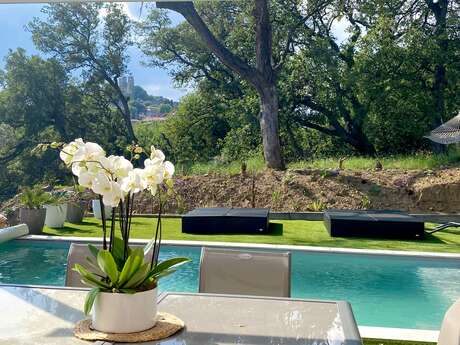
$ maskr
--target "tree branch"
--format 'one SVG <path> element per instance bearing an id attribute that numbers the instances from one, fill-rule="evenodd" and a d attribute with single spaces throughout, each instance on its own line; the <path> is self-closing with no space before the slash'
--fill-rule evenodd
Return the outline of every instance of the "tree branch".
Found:
<path id="1" fill-rule="evenodd" d="M 195 9 L 194 4 L 190 1 L 166 1 L 162 2 L 156 2 L 156 6 L 159 8 L 168 9 L 180 13 L 195 30 L 211 50 L 219 59 L 226 66 L 235 71 L 245 79 L 254 85 L 254 86 L 258 84 L 259 74 L 257 70 L 250 66 L 242 59 L 230 51 L 214 36 Z"/>

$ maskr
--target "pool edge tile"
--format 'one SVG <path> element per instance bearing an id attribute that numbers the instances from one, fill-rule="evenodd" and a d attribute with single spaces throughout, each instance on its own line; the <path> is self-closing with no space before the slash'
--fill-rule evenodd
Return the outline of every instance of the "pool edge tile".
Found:
<path id="1" fill-rule="evenodd" d="M 414 257 L 431 258 L 439 258 L 460 259 L 460 254 L 452 253 L 425 252 L 415 251 L 386 250 L 372 249 L 364 249 L 329 247 L 290 245 L 262 244 L 254 243 L 244 243 L 204 241 L 170 240 L 162 240 L 162 244 L 173 245 L 178 245 L 198 247 L 207 246 L 214 247 L 237 248 L 248 248 L 275 249 L 303 251 L 317 252 L 334 253 L 366 254 Z M 90 237 L 56 236 L 41 235 L 26 235 L 15 240 L 33 240 L 56 241 L 79 242 L 101 242 L 102 238 Z M 142 244 L 149 243 L 147 239 L 133 239 L 132 244 Z"/>

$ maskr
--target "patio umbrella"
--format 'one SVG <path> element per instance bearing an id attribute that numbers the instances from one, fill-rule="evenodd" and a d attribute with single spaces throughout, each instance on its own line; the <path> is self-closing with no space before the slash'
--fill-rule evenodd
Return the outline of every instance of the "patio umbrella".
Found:
<path id="1" fill-rule="evenodd" d="M 437 143 L 444 144 L 451 144 L 460 142 L 460 111 L 459 114 L 440 126 L 433 130 L 427 135 L 425 137 Z"/>

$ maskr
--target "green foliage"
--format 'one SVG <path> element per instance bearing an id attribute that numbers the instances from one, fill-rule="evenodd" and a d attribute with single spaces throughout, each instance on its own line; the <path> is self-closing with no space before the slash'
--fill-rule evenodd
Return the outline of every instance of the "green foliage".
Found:
<path id="1" fill-rule="evenodd" d="M 157 147 L 161 147 L 164 152 L 169 156 L 168 147 L 164 138 L 165 125 L 165 121 L 149 121 L 147 122 L 139 122 L 134 125 L 134 129 L 140 146 L 146 148 L 150 148 L 151 144 Z"/>
<path id="2" fill-rule="evenodd" d="M 20 203 L 25 207 L 31 209 L 38 209 L 42 208 L 46 204 L 50 204 L 54 203 L 56 199 L 48 192 L 45 192 L 41 186 L 37 185 L 31 188 L 27 187 L 22 188 L 22 191 L 19 198 Z"/>
<path id="3" fill-rule="evenodd" d="M 102 292 L 127 293 L 134 293 L 151 289 L 156 287 L 159 279 L 175 272 L 178 267 L 183 264 L 190 261 L 188 258 L 173 258 L 162 262 L 153 267 L 150 262 L 144 262 L 144 251 L 141 247 L 130 251 L 131 253 L 126 260 L 118 255 L 123 255 L 123 251 L 117 251 L 99 250 L 92 245 L 90 248 L 93 258 L 88 257 L 87 260 L 94 269 L 96 266 L 94 259 L 97 263 L 97 267 L 106 275 L 101 277 L 97 274 L 92 272 L 79 264 L 75 264 L 74 270 L 79 273 L 84 283 L 93 288 L 87 295 L 84 307 L 85 314 L 88 315 L 98 294 Z M 122 262 L 121 267 L 115 262 Z M 147 252 L 152 248 L 148 247 Z"/>
<path id="4" fill-rule="evenodd" d="M 47 54 L 51 54 L 69 71 L 75 71 L 80 73 L 82 80 L 91 85 L 93 95 L 98 99 L 114 107 L 121 117 L 118 126 L 124 124 L 128 142 L 135 140 L 132 128 L 129 104 L 118 84 L 118 78 L 127 72 L 128 48 L 132 45 L 131 28 L 131 22 L 120 6 L 115 4 L 87 3 L 53 3 L 42 8 L 45 18 L 35 18 L 29 23 L 28 28 L 31 32 L 35 46 L 41 51 Z M 101 17 L 100 12 L 105 10 L 105 15 Z"/>
<path id="5" fill-rule="evenodd" d="M 211 99 L 195 92 L 182 98 L 181 102 L 175 114 L 169 116 L 162 127 L 163 142 L 167 145 L 161 146 L 167 154 L 172 157 L 172 160 L 183 165 L 189 165 L 195 162 L 205 162 L 219 154 L 218 147 L 219 139 L 223 139 L 228 129 L 228 122 L 222 114 L 222 112 L 227 106 L 218 99 Z"/>
<path id="6" fill-rule="evenodd" d="M 340 2 L 321 3 L 309 1 L 304 5 L 312 10 L 306 13 L 301 2 L 274 0 L 270 2 L 273 29 L 273 61 L 281 60 L 278 76 L 278 88 L 280 108 L 280 134 L 286 159 L 290 161 L 348 154 L 378 155 L 409 153 L 430 147 L 430 142 L 422 137 L 431 129 L 440 124 L 442 115 L 435 110 L 434 73 L 441 62 L 447 73 L 443 101 L 446 110 L 443 121 L 455 114 L 460 105 L 459 96 L 460 67 L 458 63 L 458 17 L 453 6 L 446 12 L 447 48 L 442 52 L 439 48 L 440 39 L 436 32 L 440 29 L 433 12 L 423 1 L 411 7 L 404 1 L 390 6 L 380 0 L 373 7 L 367 2 L 358 2 L 345 6 Z M 257 127 L 258 101 L 252 89 L 213 55 L 188 23 L 184 22 L 174 26 L 164 11 L 152 10 L 145 21 L 139 27 L 142 40 L 140 47 L 148 57 L 150 65 L 165 67 L 173 62 L 176 66 L 171 75 L 179 85 L 196 85 L 199 96 L 224 101 L 227 106 L 217 111 L 228 121 L 228 131 L 219 141 L 219 155 L 223 160 L 232 161 L 251 154 L 260 143 L 260 133 Z M 210 29 L 223 45 L 250 64 L 254 64 L 254 45 L 252 3 L 240 1 L 197 4 L 197 9 Z M 348 25 L 346 37 L 340 42 L 329 28 L 345 17 Z M 206 134 L 205 139 L 209 146 L 202 149 L 206 154 L 213 144 Z M 428 28 L 420 18 L 426 18 L 434 24 Z M 199 107 L 204 107 L 196 101 L 194 111 Z M 205 135 L 197 131 L 198 136 Z"/>
<path id="7" fill-rule="evenodd" d="M 37 56 L 28 56 L 23 49 L 8 53 L 6 60 L 5 70 L 2 76 L 4 87 L 0 92 L 0 131 L 6 131 L 0 142 L 0 164 L 6 168 L 0 170 L 0 201 L 17 193 L 18 185 L 33 185 L 37 183 L 70 183 L 69 176 L 60 164 L 56 152 L 47 151 L 35 156 L 29 151 L 40 142 L 67 141 L 80 137 L 104 143 L 109 152 L 118 153 L 121 147 L 126 147 L 126 134 L 121 123 L 120 115 L 106 102 L 99 96 L 93 83 L 76 84 L 69 76 L 62 65 L 54 59 L 45 60 Z"/>

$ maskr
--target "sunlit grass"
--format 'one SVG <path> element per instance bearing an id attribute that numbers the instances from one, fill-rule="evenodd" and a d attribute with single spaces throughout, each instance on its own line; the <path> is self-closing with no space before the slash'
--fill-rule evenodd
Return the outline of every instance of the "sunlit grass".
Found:
<path id="1" fill-rule="evenodd" d="M 211 241 L 224 242 L 253 243 L 318 246 L 352 248 L 421 251 L 444 252 L 460 252 L 460 230 L 446 230 L 429 236 L 424 240 L 397 240 L 350 238 L 331 238 L 321 221 L 273 221 L 272 231 L 268 234 L 257 234 L 253 235 L 237 234 L 204 235 L 192 234 L 183 234 L 181 230 L 181 220 L 176 218 L 165 218 L 163 222 L 163 238 L 169 240 Z M 55 229 L 45 228 L 45 234 L 65 236 L 100 237 L 102 233 L 100 221 L 93 218 L 85 218 L 84 223 L 79 225 L 66 223 L 65 229 Z M 156 219 L 152 218 L 133 218 L 132 238 L 148 239 L 152 237 Z"/>
<path id="2" fill-rule="evenodd" d="M 444 166 L 459 165 L 460 161 L 460 151 L 454 150 L 449 153 L 443 154 L 419 153 L 413 155 L 378 158 L 360 157 L 350 157 L 345 160 L 343 164 L 343 169 L 357 170 L 374 169 L 376 165 L 377 160 L 381 162 L 384 169 L 415 170 L 435 169 Z M 339 158 L 327 158 L 325 159 L 319 159 L 311 161 L 301 161 L 290 164 L 288 168 L 295 169 L 307 168 L 324 169 L 330 169 L 337 168 L 339 164 Z"/>
<path id="3" fill-rule="evenodd" d="M 446 166 L 460 166 L 460 150 L 452 149 L 447 153 L 443 154 L 423 153 L 418 153 L 410 155 L 403 155 L 378 158 L 364 157 L 347 157 L 343 164 L 343 169 L 354 170 L 361 170 L 374 169 L 376 165 L 377 160 L 381 162 L 384 169 L 411 170 L 426 170 L 435 169 Z M 204 163 L 196 163 L 188 167 L 178 165 L 177 169 L 180 174 L 187 175 L 200 175 L 213 173 L 222 174 L 237 174 L 241 172 L 241 161 L 236 161 L 228 163 L 223 163 L 215 161 Z M 308 160 L 304 160 L 288 163 L 288 169 L 336 169 L 339 165 L 339 157 Z M 247 168 L 247 172 L 259 172 L 265 169 L 265 164 L 262 156 L 254 156 L 246 160 Z"/>
<path id="4" fill-rule="evenodd" d="M 214 162 L 200 163 L 194 163 L 191 167 L 182 169 L 185 174 L 190 175 L 200 175 L 212 173 L 225 174 L 231 175 L 241 173 L 241 169 L 242 165 L 241 161 L 236 161 L 228 163 L 224 163 L 213 161 Z M 247 167 L 247 172 L 257 172 L 262 170 L 266 167 L 262 156 L 255 156 L 249 158 L 245 160 Z M 181 171 L 180 166 L 177 170 Z"/>

